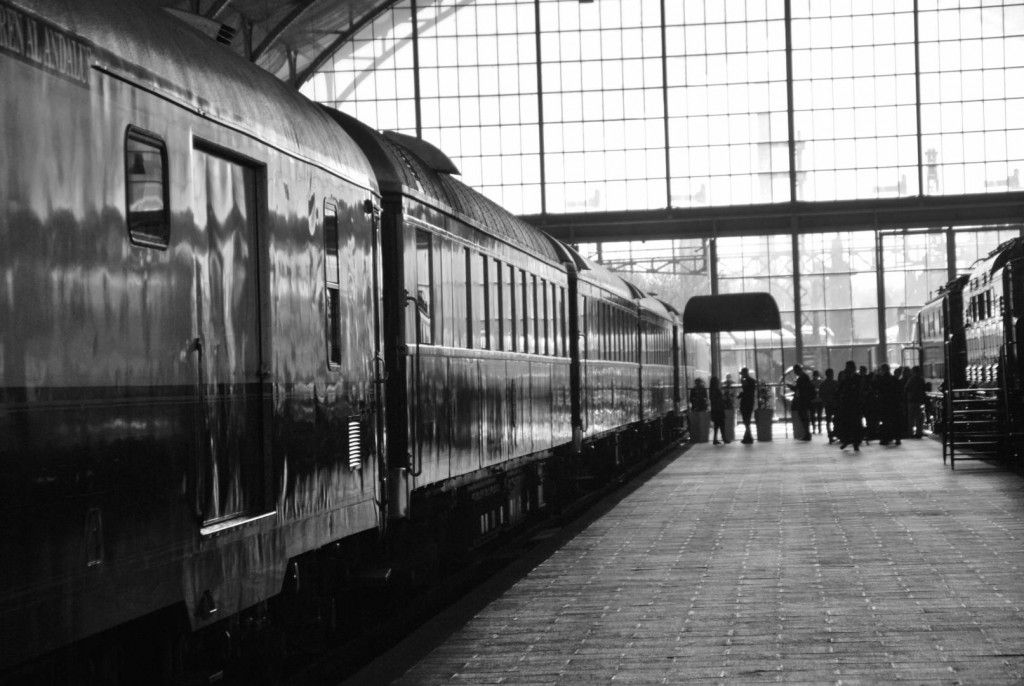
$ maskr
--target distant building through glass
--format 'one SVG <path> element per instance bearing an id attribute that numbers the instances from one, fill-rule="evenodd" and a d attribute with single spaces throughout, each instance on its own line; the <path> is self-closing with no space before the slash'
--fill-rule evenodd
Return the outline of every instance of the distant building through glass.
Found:
<path id="1" fill-rule="evenodd" d="M 1020 191 L 1024 156 L 1024 1 L 934 0 L 601 0 L 591 3 L 550 0 L 404 0 L 384 11 L 346 44 L 301 90 L 311 98 L 347 112 L 371 126 L 419 136 L 443 149 L 459 167 L 464 181 L 517 214 L 600 212 Z M 901 350 L 910 342 L 913 315 L 936 289 L 1009 236 L 1020 235 L 1021 226 L 928 229 L 713 238 L 579 246 L 584 253 L 618 269 L 682 309 L 687 295 L 764 289 L 775 295 L 795 348 L 815 367 L 838 366 L 852 357 L 860 364 L 900 363 Z M 722 344 L 723 357 L 740 359 L 753 342 L 740 337 Z"/>

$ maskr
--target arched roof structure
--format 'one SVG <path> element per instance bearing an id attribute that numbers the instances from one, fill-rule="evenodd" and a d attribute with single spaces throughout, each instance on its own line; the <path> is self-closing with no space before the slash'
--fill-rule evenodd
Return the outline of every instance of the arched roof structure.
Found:
<path id="1" fill-rule="evenodd" d="M 179 17 L 210 36 L 227 44 L 235 51 L 296 88 L 306 81 L 342 44 L 374 18 L 395 4 L 395 0 L 145 0 L 155 6 L 170 9 Z"/>

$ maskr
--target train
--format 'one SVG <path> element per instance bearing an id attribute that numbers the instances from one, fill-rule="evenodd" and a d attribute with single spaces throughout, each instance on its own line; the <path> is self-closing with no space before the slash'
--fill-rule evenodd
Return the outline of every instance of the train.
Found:
<path id="1" fill-rule="evenodd" d="M 288 650 L 280 626 L 316 621 L 357 633 L 366 616 L 388 612 L 400 589 L 428 584 L 465 554 L 616 477 L 682 437 L 681 320 L 674 308 L 524 222 L 456 179 L 458 169 L 444 153 L 418 138 L 373 129 L 342 113 L 321 107 L 167 12 L 127 0 L 0 0 L 0 82 L 4 83 L 0 182 L 0 683 L 181 683 L 264 680 L 276 668 L 273 656 Z"/>
<path id="2" fill-rule="evenodd" d="M 938 290 L 936 296 L 923 306 L 917 317 L 916 345 L 926 380 L 931 384 L 935 425 L 955 463 L 956 451 L 961 451 L 961 459 L 1000 458 L 1019 471 L 1024 463 L 1024 434 L 1020 429 L 1024 420 L 1024 315 L 1024 238 L 1016 237 L 1004 242 L 976 264 L 969 274 L 960 275 Z"/>

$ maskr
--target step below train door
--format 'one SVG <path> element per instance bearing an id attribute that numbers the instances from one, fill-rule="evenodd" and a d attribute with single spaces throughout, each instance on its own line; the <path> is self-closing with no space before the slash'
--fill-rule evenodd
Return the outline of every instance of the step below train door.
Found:
<path id="1" fill-rule="evenodd" d="M 264 378 L 260 317 L 261 289 L 258 237 L 258 181 L 262 170 L 198 146 L 193 151 L 193 191 L 195 227 L 195 354 L 198 393 L 196 507 L 205 533 L 263 513 L 266 505 L 267 478 L 263 436 Z"/>

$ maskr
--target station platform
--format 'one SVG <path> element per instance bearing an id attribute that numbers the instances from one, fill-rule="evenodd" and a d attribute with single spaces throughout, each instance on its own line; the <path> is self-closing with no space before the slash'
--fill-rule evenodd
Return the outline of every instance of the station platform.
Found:
<path id="1" fill-rule="evenodd" d="M 982 462 L 943 466 L 940 443 L 932 439 L 904 440 L 901 446 L 870 445 L 842 451 L 817 434 L 810 443 L 779 436 L 771 442 L 692 445 L 669 455 L 543 552 L 517 578 L 499 579 L 477 597 L 468 597 L 352 679 L 349 683 L 442 684 L 603 684 L 776 683 L 799 684 L 1003 684 L 1024 682 L 1024 478 Z"/>

